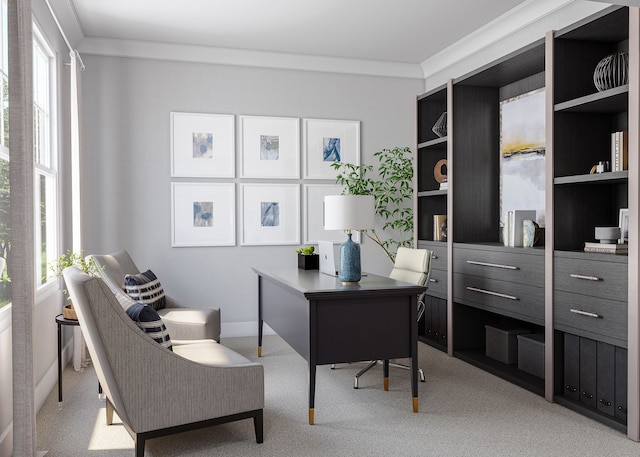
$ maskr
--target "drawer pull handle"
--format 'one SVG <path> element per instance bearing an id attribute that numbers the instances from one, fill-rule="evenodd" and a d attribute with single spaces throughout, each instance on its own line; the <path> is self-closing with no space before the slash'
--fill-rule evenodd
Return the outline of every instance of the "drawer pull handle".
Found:
<path id="1" fill-rule="evenodd" d="M 572 278 L 585 280 L 594 281 L 598 281 L 602 280 L 598 277 L 594 276 L 583 275 L 579 274 L 570 274 L 571 279 Z"/>
<path id="2" fill-rule="evenodd" d="M 473 287 L 467 286 L 467 290 L 485 294 L 490 295 L 491 295 L 512 300 L 518 300 L 518 298 L 514 296 L 496 292 L 491 291 L 477 288 Z"/>
<path id="3" fill-rule="evenodd" d="M 519 270 L 519 268 L 515 266 L 507 265 L 495 264 L 491 263 L 468 260 L 466 262 L 469 264 L 481 266 L 493 267 L 496 268 L 514 270 Z"/>
<path id="4" fill-rule="evenodd" d="M 430 278 L 429 281 L 430 282 L 435 283 L 439 282 L 435 279 Z"/>
<path id="5" fill-rule="evenodd" d="M 570 309 L 570 312 L 576 314 L 593 318 L 601 318 L 601 316 L 599 314 L 591 312 L 575 309 Z"/>

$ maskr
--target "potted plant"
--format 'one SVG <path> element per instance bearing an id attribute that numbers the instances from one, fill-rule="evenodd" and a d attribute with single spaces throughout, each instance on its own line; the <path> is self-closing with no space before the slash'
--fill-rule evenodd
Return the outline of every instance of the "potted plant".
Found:
<path id="1" fill-rule="evenodd" d="M 373 195 L 375 199 L 375 212 L 384 222 L 382 229 L 387 235 L 386 239 L 381 238 L 375 229 L 363 231 L 364 235 L 372 240 L 381 247 L 391 262 L 395 262 L 395 252 L 399 246 L 411 247 L 413 243 L 413 209 L 412 205 L 413 183 L 413 170 L 412 153 L 409 147 L 396 147 L 374 153 L 374 157 L 378 159 L 377 178 L 370 176 L 374 169 L 372 165 L 358 165 L 342 162 L 334 162 L 331 166 L 339 172 L 336 178 L 336 182 L 344 186 L 343 194 L 362 195 Z"/>
<path id="2" fill-rule="evenodd" d="M 319 255 L 314 254 L 315 248 L 314 246 L 307 246 L 296 249 L 296 253 L 298 254 L 298 268 L 305 270 L 319 269 Z"/>
<path id="3" fill-rule="evenodd" d="M 50 268 L 57 277 L 61 277 L 65 268 L 72 266 L 76 266 L 84 272 L 92 276 L 97 276 L 97 275 L 101 268 L 97 263 L 93 257 L 86 259 L 81 252 L 74 252 L 70 249 L 51 262 Z M 67 290 L 63 289 L 69 303 L 63 307 L 63 316 L 68 319 L 72 319 L 77 320 L 77 316 Z"/>

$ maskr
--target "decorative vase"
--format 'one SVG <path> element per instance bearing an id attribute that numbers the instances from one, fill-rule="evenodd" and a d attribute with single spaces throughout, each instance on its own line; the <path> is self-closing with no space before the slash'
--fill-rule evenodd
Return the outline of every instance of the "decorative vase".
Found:
<path id="1" fill-rule="evenodd" d="M 441 114 L 441 115 L 433 126 L 432 130 L 439 138 L 447 136 L 447 113 L 445 110 L 445 112 Z"/>
<path id="2" fill-rule="evenodd" d="M 359 244 L 352 241 L 352 234 L 348 232 L 348 237 L 347 241 L 341 244 L 339 250 L 339 259 L 338 278 L 342 284 L 357 284 L 361 278 L 361 269 L 360 246 Z"/>
<path id="3" fill-rule="evenodd" d="M 595 86 L 598 91 L 602 91 L 623 85 L 628 84 L 629 55 L 625 52 L 619 51 L 604 57 L 596 66 L 593 77 L 593 81 Z"/>

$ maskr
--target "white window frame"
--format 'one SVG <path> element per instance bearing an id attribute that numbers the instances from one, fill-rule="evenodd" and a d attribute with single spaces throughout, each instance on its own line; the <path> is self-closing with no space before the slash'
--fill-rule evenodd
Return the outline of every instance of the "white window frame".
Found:
<path id="1" fill-rule="evenodd" d="M 57 113 L 58 109 L 57 98 L 57 59 L 52 47 L 35 22 L 33 22 L 33 41 L 42 51 L 48 59 L 49 69 L 48 91 L 49 105 L 48 131 L 49 135 L 47 142 L 49 149 L 49 166 L 44 166 L 34 161 L 34 222 L 34 237 L 34 250 L 36 295 L 36 302 L 49 295 L 56 292 L 59 288 L 58 278 L 52 276 L 45 282 L 41 284 L 41 261 L 40 248 L 42 241 L 40 233 L 39 214 L 39 179 L 42 174 L 52 179 L 48 184 L 49 189 L 47 195 L 51 190 L 51 197 L 47 202 L 46 210 L 48 238 L 53 241 L 47 244 L 47 257 L 52 260 L 58 257 L 60 242 L 60 220 L 58 211 L 60 195 L 60 189 L 58 175 L 58 124 Z"/>

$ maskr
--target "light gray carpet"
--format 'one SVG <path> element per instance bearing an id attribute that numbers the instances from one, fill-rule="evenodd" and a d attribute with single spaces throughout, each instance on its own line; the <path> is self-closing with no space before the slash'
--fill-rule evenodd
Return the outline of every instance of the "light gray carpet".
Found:
<path id="1" fill-rule="evenodd" d="M 353 376 L 362 364 L 339 365 L 335 371 L 324 365 L 318 369 L 315 416 L 316 426 L 307 424 L 307 363 L 277 336 L 266 336 L 262 359 L 256 357 L 257 338 L 224 339 L 223 343 L 253 360 L 259 360 L 265 367 L 264 443 L 256 444 L 251 419 L 147 441 L 146 456 L 240 456 L 244 457 L 331 456 L 581 456 L 639 456 L 640 443 L 632 442 L 623 434 L 507 382 L 419 342 L 420 365 L 425 371 L 427 381 L 419 385 L 420 413 L 412 413 L 409 375 L 407 371 L 391 368 L 390 391 L 383 391 L 381 366 L 362 377 L 359 390 L 353 389 Z M 104 401 L 98 399 L 96 373 L 90 368 L 78 374 L 69 367 L 64 372 L 63 387 L 64 401 L 60 409 L 57 400 L 57 388 L 53 390 L 37 417 L 39 449 L 48 450 L 48 457 L 100 456 L 133 457 L 133 441 L 121 424 L 105 425 Z"/>

